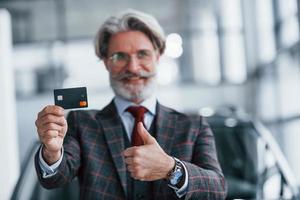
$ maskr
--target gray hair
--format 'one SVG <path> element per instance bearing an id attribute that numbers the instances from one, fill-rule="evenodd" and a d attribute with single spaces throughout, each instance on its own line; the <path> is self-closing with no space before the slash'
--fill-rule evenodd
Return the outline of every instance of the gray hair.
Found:
<path id="1" fill-rule="evenodd" d="M 109 40 L 111 36 L 120 32 L 131 31 L 131 30 L 135 31 L 140 31 L 147 35 L 153 45 L 155 49 L 159 51 L 160 55 L 162 55 L 165 49 L 165 37 L 164 32 L 162 28 L 154 17 L 148 14 L 141 12 L 133 10 L 128 10 L 118 15 L 109 17 L 103 24 L 98 31 L 95 40 L 95 53 L 100 59 L 107 58 L 108 50 L 108 46 Z"/>

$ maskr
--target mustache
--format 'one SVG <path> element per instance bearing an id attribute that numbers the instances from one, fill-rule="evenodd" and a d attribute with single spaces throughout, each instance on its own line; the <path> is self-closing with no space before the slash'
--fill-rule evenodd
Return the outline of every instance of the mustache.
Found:
<path id="1" fill-rule="evenodd" d="M 126 71 L 122 73 L 117 75 L 112 76 L 113 79 L 117 80 L 121 80 L 123 79 L 135 77 L 146 78 L 154 77 L 156 74 L 156 72 L 151 72 L 141 71 L 136 73 L 128 72 L 130 71 Z"/>

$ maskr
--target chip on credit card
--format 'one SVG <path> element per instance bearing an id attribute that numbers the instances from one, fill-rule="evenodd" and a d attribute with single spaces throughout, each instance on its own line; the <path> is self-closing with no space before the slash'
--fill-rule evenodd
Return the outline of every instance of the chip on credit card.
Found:
<path id="1" fill-rule="evenodd" d="M 76 87 L 78 88 L 74 88 L 56 89 L 54 91 L 54 97 L 55 105 L 63 107 L 64 109 L 81 108 L 88 107 L 87 92 L 87 91 L 86 87 Z"/>

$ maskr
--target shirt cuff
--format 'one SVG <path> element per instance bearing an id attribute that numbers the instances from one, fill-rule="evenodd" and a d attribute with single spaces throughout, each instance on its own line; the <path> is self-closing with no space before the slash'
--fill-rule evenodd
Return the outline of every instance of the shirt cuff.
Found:
<path id="1" fill-rule="evenodd" d="M 184 176 L 185 178 L 184 183 L 181 188 L 173 188 L 172 186 L 172 188 L 175 192 L 178 198 L 180 198 L 184 196 L 185 194 L 186 196 L 188 185 L 188 172 L 186 168 L 186 167 L 183 162 L 176 158 L 175 157 L 176 161 L 180 162 L 184 169 Z"/>
<path id="2" fill-rule="evenodd" d="M 62 161 L 63 155 L 63 146 L 61 152 L 61 156 L 58 161 L 51 165 L 48 165 L 44 160 L 42 155 L 43 145 L 42 145 L 39 151 L 39 165 L 42 172 L 42 177 L 45 178 L 49 178 L 53 176 L 57 173 L 57 169 Z"/>

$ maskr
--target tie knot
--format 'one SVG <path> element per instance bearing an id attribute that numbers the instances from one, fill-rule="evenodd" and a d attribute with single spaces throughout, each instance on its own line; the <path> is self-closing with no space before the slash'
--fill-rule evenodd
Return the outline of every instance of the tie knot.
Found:
<path id="1" fill-rule="evenodd" d="M 130 112 L 133 117 L 137 120 L 139 121 L 143 120 L 144 116 L 144 115 L 147 110 L 145 107 L 141 106 L 131 106 L 127 108 L 126 111 Z"/>

